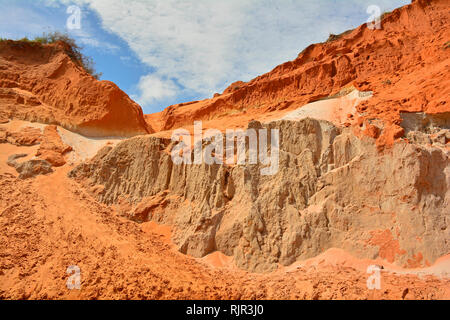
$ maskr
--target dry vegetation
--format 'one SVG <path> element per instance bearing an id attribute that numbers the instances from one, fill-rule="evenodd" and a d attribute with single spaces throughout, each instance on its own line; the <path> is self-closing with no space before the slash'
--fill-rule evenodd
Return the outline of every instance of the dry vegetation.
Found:
<path id="1" fill-rule="evenodd" d="M 30 39 L 27 37 L 13 41 L 19 44 L 22 43 L 27 43 L 33 45 L 44 45 L 53 44 L 59 42 L 66 44 L 64 47 L 68 55 L 75 63 L 81 67 L 87 72 L 99 80 L 102 75 L 103 74 L 96 72 L 94 63 L 92 58 L 87 56 L 82 53 L 82 47 L 79 46 L 74 39 L 67 34 L 62 33 L 55 31 L 57 32 L 45 33 L 41 36 Z M 0 41 L 8 41 L 9 39 L 0 38 Z"/>

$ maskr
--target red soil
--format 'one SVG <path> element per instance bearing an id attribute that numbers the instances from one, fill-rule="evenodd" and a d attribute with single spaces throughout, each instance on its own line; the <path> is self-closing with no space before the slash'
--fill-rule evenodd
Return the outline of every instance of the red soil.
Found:
<path id="1" fill-rule="evenodd" d="M 372 237 L 369 242 L 372 246 L 373 245 L 379 246 L 379 256 L 384 259 L 391 263 L 393 263 L 397 254 L 402 255 L 406 253 L 405 251 L 400 249 L 400 245 L 398 240 L 394 239 L 392 234 L 390 230 L 383 230 L 385 231 L 372 232 Z"/>
<path id="2" fill-rule="evenodd" d="M 196 259 L 177 252 L 170 242 L 171 228 L 150 223 L 138 224 L 121 215 L 119 210 L 100 204 L 85 190 L 66 176 L 71 168 L 67 163 L 52 174 L 24 180 L 17 179 L 17 172 L 5 164 L 9 155 L 23 153 L 30 155 L 56 153 L 57 166 L 68 150 L 57 134 L 55 126 L 46 127 L 43 135 L 32 129 L 13 136 L 18 145 L 7 143 L 5 131 L 0 132 L 0 299 L 100 299 L 113 298 L 134 299 L 450 299 L 450 279 L 432 276 L 420 277 L 416 274 L 394 274 L 383 271 L 382 290 L 371 291 L 367 289 L 365 266 L 380 261 L 362 261 L 332 250 L 319 257 L 267 274 L 253 274 L 235 269 L 231 258 L 215 253 L 202 259 Z M 400 116 L 401 111 L 435 113 L 450 112 L 450 50 L 446 44 L 450 39 L 448 24 L 450 13 L 448 0 L 418 1 L 396 10 L 383 19 L 383 30 L 370 30 L 363 25 L 334 41 L 309 46 L 298 57 L 247 83 L 235 82 L 222 94 L 212 99 L 169 107 L 161 113 L 143 116 L 141 108 L 111 82 L 96 80 L 81 69 L 66 55 L 62 44 L 42 46 L 10 41 L 0 42 L 0 124 L 14 118 L 60 125 L 71 130 L 94 136 L 129 136 L 154 132 L 153 128 L 163 136 L 175 128 L 192 126 L 194 120 L 204 120 L 203 129 L 245 127 L 249 121 L 278 119 L 288 112 L 321 98 L 332 96 L 351 85 L 362 91 L 374 91 L 374 97 L 358 106 L 360 116 L 348 117 L 356 132 L 376 138 L 380 146 L 390 145 L 403 134 Z M 374 232 L 369 242 L 380 247 L 380 257 L 389 261 L 402 252 L 394 234 L 389 230 Z M 67 266 L 77 265 L 81 268 L 82 290 L 67 290 Z M 419 253 L 407 263 L 412 267 L 422 263 L 423 257 Z M 372 119 L 381 119 L 384 129 L 370 124 Z M 23 146 L 40 141 L 42 146 Z M 149 213 L 138 210 L 136 217 Z"/>
<path id="3" fill-rule="evenodd" d="M 113 83 L 108 81 L 98 81 L 79 66 L 67 55 L 64 42 L 47 45 L 17 41 L 0 41 L 0 119 L 8 118 L 33 121 L 50 124 L 58 124 L 70 130 L 90 136 L 123 136 L 127 137 L 139 134 L 144 134 L 153 132 L 150 126 L 145 122 L 141 108 Z"/>
<path id="4" fill-rule="evenodd" d="M 146 120 L 159 132 L 192 125 L 195 120 L 203 120 L 206 128 L 214 127 L 218 129 L 237 127 L 245 127 L 250 120 L 263 120 L 277 119 L 284 114 L 316 100 L 336 94 L 344 87 L 352 85 L 360 91 L 374 91 L 374 97 L 360 104 L 358 108 L 359 114 L 350 120 L 356 131 L 377 139 L 378 146 L 390 145 L 403 135 L 403 129 L 398 125 L 401 123 L 400 112 L 414 112 L 437 113 L 450 112 L 450 49 L 448 45 L 450 38 L 450 29 L 447 24 L 450 19 L 450 7 L 447 0 L 416 0 L 411 4 L 395 10 L 382 19 L 382 30 L 371 30 L 364 24 L 336 40 L 312 45 L 302 51 L 295 60 L 282 64 L 270 72 L 256 78 L 247 83 L 235 82 L 220 95 L 208 100 L 174 105 L 157 114 L 146 115 Z M 384 128 L 376 128 L 368 122 L 380 118 Z"/>
<path id="5" fill-rule="evenodd" d="M 167 240 L 171 229 L 151 223 L 135 224 L 108 207 L 101 205 L 66 175 L 70 167 L 57 168 L 54 174 L 25 180 L 17 180 L 14 174 L 7 172 L 0 166 L 0 284 L 0 299 L 214 299 L 449 299 L 450 280 L 432 276 L 420 277 L 414 274 L 396 275 L 389 272 L 382 272 L 382 290 L 369 290 L 366 285 L 368 275 L 364 267 L 374 261 L 361 261 L 341 252 L 337 255 L 331 251 L 321 257 L 267 274 L 253 274 L 233 268 L 232 260 L 217 253 L 202 259 L 196 259 L 177 252 Z M 81 290 L 70 290 L 65 286 L 69 275 L 65 272 L 70 265 L 77 265 L 81 270 Z M 21 147 L 7 145 L 18 149 L 9 152 L 18 152 Z"/>

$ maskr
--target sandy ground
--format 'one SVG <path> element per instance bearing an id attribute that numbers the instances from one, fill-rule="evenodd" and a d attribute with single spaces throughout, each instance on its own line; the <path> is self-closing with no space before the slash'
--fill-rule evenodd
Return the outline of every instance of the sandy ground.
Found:
<path id="1" fill-rule="evenodd" d="M 66 155 L 66 159 L 70 165 L 76 164 L 91 158 L 102 148 L 107 145 L 113 146 L 125 138 L 100 138 L 86 137 L 77 133 L 72 132 L 61 127 L 57 126 L 58 133 L 64 143 L 72 147 L 73 150 Z M 10 120 L 8 123 L 0 124 L 0 127 L 10 132 L 17 132 L 28 127 L 39 129 L 43 132 L 46 125 L 44 124 L 19 120 Z M 33 149 L 23 149 L 32 154 L 36 154 L 37 148 L 33 153 Z M 22 153 L 19 148 L 16 153 Z M 28 160 L 26 157 L 24 160 Z"/>
<path id="2" fill-rule="evenodd" d="M 20 181 L 17 176 L 4 162 L 8 154 L 30 151 L 35 147 L 18 147 L 0 143 L 0 299 L 39 299 L 273 299 L 449 299 L 450 279 L 430 275 L 404 274 L 394 274 L 383 270 L 381 290 L 368 290 L 366 283 L 368 276 L 363 267 L 372 261 L 361 262 L 339 251 L 305 262 L 295 264 L 268 274 L 252 274 L 236 269 L 231 258 L 217 252 L 202 259 L 196 259 L 179 253 L 170 242 L 171 227 L 151 223 L 137 224 L 122 217 L 114 210 L 98 203 L 67 176 L 70 166 L 56 169 L 53 174 Z M 69 290 L 66 285 L 68 278 L 67 267 L 77 265 L 81 270 L 81 290 Z"/>
<path id="3" fill-rule="evenodd" d="M 61 127 L 58 127 L 58 132 L 63 142 L 68 145 L 72 147 L 73 151 L 69 153 L 66 157 L 69 163 L 78 163 L 86 160 L 91 158 L 96 155 L 98 151 L 102 148 L 107 145 L 113 146 L 124 139 L 119 138 L 96 138 L 86 137 L 82 135 L 72 132 Z"/>
<path id="4" fill-rule="evenodd" d="M 24 128 L 29 127 L 40 129 L 42 132 L 46 125 L 44 124 L 20 120 L 10 120 L 9 122 L 2 124 L 0 124 L 0 127 L 12 132 L 15 131 L 19 131 Z"/>
<path id="5" fill-rule="evenodd" d="M 381 266 L 383 267 L 383 272 L 399 275 L 415 275 L 422 279 L 428 276 L 433 276 L 443 280 L 450 279 L 450 255 L 439 258 L 432 266 L 426 268 L 410 269 L 406 269 L 399 267 L 381 259 L 374 260 L 366 259 L 359 259 L 340 249 L 332 248 L 318 256 L 304 261 L 299 261 L 288 267 L 281 269 L 290 273 L 298 268 L 307 267 L 322 267 L 326 266 L 337 267 L 337 266 L 354 268 L 359 271 L 363 272 L 367 271 L 368 267 L 372 265 Z"/>
<path id="6" fill-rule="evenodd" d="M 203 132 L 209 129 L 217 129 L 223 132 L 228 129 L 247 129 L 249 121 L 256 120 L 265 123 L 281 120 L 300 120 L 306 118 L 312 118 L 329 121 L 340 127 L 359 116 L 357 111 L 357 107 L 361 102 L 369 100 L 373 94 L 372 92 L 362 92 L 355 89 L 345 95 L 324 99 L 304 105 L 295 107 L 293 103 L 294 110 L 291 111 L 285 110 L 276 111 L 264 113 L 260 113 L 256 110 L 248 110 L 244 112 L 228 113 L 222 117 L 218 116 L 212 119 L 202 121 L 202 126 Z M 174 130 L 157 131 L 152 135 L 156 137 L 170 139 Z M 193 134 L 194 128 L 193 123 L 191 124 L 182 126 L 182 129 L 186 130 Z M 156 115 L 146 115 L 148 122 L 155 121 Z"/>
<path id="7" fill-rule="evenodd" d="M 0 172 L 7 173 L 12 175 L 16 175 L 17 173 L 15 169 L 7 165 L 7 160 L 10 155 L 19 154 L 27 154 L 27 156 L 17 160 L 18 163 L 32 159 L 36 153 L 39 147 L 38 145 L 30 147 L 17 146 L 9 144 L 1 144 L 0 161 Z"/>
<path id="8" fill-rule="evenodd" d="M 363 101 L 370 99 L 373 93 L 369 92 L 361 92 L 357 90 L 354 90 L 350 93 L 341 97 L 317 101 L 317 102 L 310 103 L 296 110 L 289 113 L 280 119 L 283 120 L 300 120 L 306 118 L 313 118 L 321 120 L 325 120 L 333 123 L 337 126 L 341 126 L 348 121 L 350 115 L 354 116 L 356 113 L 356 106 Z"/>

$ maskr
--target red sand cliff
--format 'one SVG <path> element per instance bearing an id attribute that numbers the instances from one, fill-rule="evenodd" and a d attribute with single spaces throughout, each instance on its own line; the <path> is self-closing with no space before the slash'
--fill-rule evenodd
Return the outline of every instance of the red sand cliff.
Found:
<path id="1" fill-rule="evenodd" d="M 106 81 L 98 81 L 73 62 L 64 49 L 65 44 L 61 42 L 48 45 L 43 45 L 18 41 L 1 41 L 0 46 L 0 117 L 25 120 L 51 124 L 58 124 L 70 130 L 89 136 L 131 136 L 153 132 L 152 128 L 144 121 L 142 109 L 112 82 Z"/>
<path id="2" fill-rule="evenodd" d="M 450 112 L 450 46 L 450 29 L 447 24 L 450 19 L 450 7 L 447 0 L 417 0 L 410 5 L 397 9 L 383 18 L 381 30 L 371 30 L 364 24 L 350 32 L 345 33 L 334 40 L 312 45 L 303 50 L 295 60 L 282 64 L 270 72 L 256 78 L 247 83 L 239 82 L 234 83 L 221 94 L 207 100 L 170 106 L 160 113 L 146 116 L 147 121 L 159 130 L 170 130 L 178 127 L 192 125 L 194 120 L 203 120 L 220 129 L 226 126 L 244 126 L 251 120 L 271 120 L 311 102 L 338 94 L 342 88 L 352 86 L 361 91 L 373 91 L 373 98 L 360 104 L 357 115 L 350 118 L 347 125 L 354 125 L 356 130 L 376 138 L 379 145 L 391 145 L 394 140 L 402 136 L 400 112 L 424 112 L 432 114 Z M 371 123 L 374 119 L 382 119 L 376 130 Z"/>
<path id="3" fill-rule="evenodd" d="M 151 136 L 128 139 L 122 142 L 124 152 L 112 152 L 111 165 L 104 165 L 103 158 L 116 143 L 82 137 L 57 126 L 90 136 L 131 136 L 156 132 L 164 136 L 177 127 L 191 126 L 194 120 L 204 120 L 204 128 L 247 127 L 249 120 L 270 121 L 314 101 L 332 96 L 349 87 L 374 92 L 374 97 L 361 103 L 345 125 L 353 127 L 355 133 L 375 137 L 380 147 L 393 144 L 394 140 L 402 136 L 401 112 L 424 112 L 430 114 L 449 113 L 450 30 L 448 26 L 450 7 L 448 0 L 419 1 L 396 10 L 384 18 L 382 30 L 369 30 L 363 25 L 333 41 L 309 46 L 298 57 L 247 83 L 237 82 L 212 99 L 172 106 L 157 114 L 143 116 L 140 107 L 111 82 L 96 80 L 75 64 L 65 53 L 62 43 L 43 46 L 11 41 L 0 41 L 0 299 L 369 299 L 448 299 L 450 295 L 450 279 L 441 275 L 449 270 L 449 255 L 429 263 L 424 252 L 415 252 L 406 264 L 419 270 L 405 270 L 391 263 L 406 252 L 402 243 L 432 251 L 436 243 L 444 252 L 448 247 L 425 237 L 400 238 L 400 231 L 420 229 L 425 218 L 416 207 L 381 215 L 381 204 L 394 199 L 404 176 L 417 176 L 418 198 L 425 199 L 424 207 L 436 204 L 440 210 L 448 203 L 448 178 L 439 171 L 438 164 L 448 172 L 448 157 L 437 163 L 442 153 L 435 148 L 429 162 L 423 151 L 415 161 L 416 153 L 400 154 L 412 160 L 392 164 L 394 174 L 402 166 L 410 168 L 400 175 L 378 178 L 377 171 L 383 164 L 376 151 L 369 171 L 353 153 L 357 138 L 341 136 L 342 156 L 318 189 L 311 187 L 311 193 L 335 186 L 328 201 L 349 195 L 349 201 L 327 216 L 317 208 L 317 222 L 323 217 L 325 226 L 335 221 L 357 239 L 368 221 L 348 221 L 354 217 L 361 220 L 363 209 L 379 230 L 368 230 L 361 250 L 375 252 L 373 259 L 360 259 L 340 249 L 332 248 L 315 257 L 266 273 L 257 274 L 237 269 L 233 258 L 217 251 L 201 258 L 180 254 L 170 238 L 174 225 L 159 226 L 153 221 L 140 224 L 129 220 L 120 206 L 109 206 L 100 202 L 96 196 L 104 191 L 114 174 L 119 177 L 111 189 L 123 196 L 138 185 L 136 193 L 141 193 L 159 178 L 153 172 L 170 171 L 154 158 L 167 156 L 162 142 Z M 82 157 L 67 158 L 77 152 L 91 159 L 102 143 L 107 146 L 96 158 L 99 163 L 93 167 L 103 184 L 85 188 L 67 175 Z M 164 190 L 137 207 L 165 217 L 167 203 L 178 210 L 187 202 L 169 190 Z M 212 193 L 219 180 L 207 180 L 209 171 L 202 168 L 190 175 L 183 171 L 179 176 L 190 178 L 191 194 Z M 18 166 L 38 155 L 37 170 L 47 161 L 53 170 L 22 180 L 9 158 L 17 154 L 28 155 L 12 160 Z M 433 211 L 436 222 L 419 231 L 429 238 L 432 231 L 442 236 L 448 231 L 446 215 Z M 382 290 L 367 289 L 367 265 L 382 265 Z M 67 269 L 70 265 L 80 266 L 82 279 L 81 290 L 67 290 Z M 303 168 L 297 166 L 293 172 L 260 193 L 270 195 L 279 187 L 296 181 Z M 230 220 L 230 230 L 243 214 L 250 200 L 243 199 Z M 352 183 L 338 174 L 362 167 L 359 182 Z M 380 185 L 379 191 L 364 195 L 366 177 L 377 177 L 367 184 Z M 399 200 L 408 206 L 413 189 L 407 184 L 401 191 L 408 195 Z M 195 226 L 189 210 L 180 210 L 187 227 Z M 144 161 L 127 177 L 127 161 Z M 314 217 L 314 210 L 299 214 L 298 209 L 290 217 Z M 351 204 L 353 198 L 367 205 L 358 212 Z M 254 241 L 253 216 L 246 223 Z M 316 183 L 316 168 L 311 164 L 311 182 Z M 209 221 L 202 218 L 200 226 L 193 231 L 201 230 Z M 397 211 L 399 201 L 385 209 Z M 264 219 L 279 218 L 281 210 Z M 231 197 L 235 190 L 218 191 Z M 153 142 L 142 149 L 137 142 Z M 308 230 L 323 230 L 316 223 Z M 298 140 L 293 139 L 292 150 L 298 146 Z M 341 213 L 344 208 L 349 208 L 347 217 Z M 195 184 L 203 175 L 206 182 Z M 254 188 L 240 194 L 249 196 Z M 224 237 L 224 242 L 230 241 L 234 237 Z M 392 163 L 384 161 L 385 168 Z"/>

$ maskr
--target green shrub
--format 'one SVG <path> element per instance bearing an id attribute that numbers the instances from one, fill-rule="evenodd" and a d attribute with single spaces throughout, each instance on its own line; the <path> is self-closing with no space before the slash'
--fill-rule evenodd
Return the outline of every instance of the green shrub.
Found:
<path id="1" fill-rule="evenodd" d="M 95 71 L 95 65 L 92 58 L 85 55 L 81 52 L 82 48 L 76 43 L 76 41 L 67 34 L 62 33 L 55 31 L 57 32 L 45 33 L 41 36 L 38 36 L 31 40 L 29 38 L 25 37 L 16 42 L 28 43 L 33 45 L 37 44 L 42 45 L 53 44 L 58 42 L 62 42 L 66 44 L 65 49 L 66 54 L 78 65 L 86 71 L 97 79 L 101 79 L 100 78 L 102 74 Z M 0 41 L 6 41 L 7 39 L 0 38 Z"/>
<path id="2" fill-rule="evenodd" d="M 346 31 L 339 34 L 330 34 L 329 37 L 326 42 L 329 43 L 327 42 L 332 42 L 337 40 L 346 35 L 350 34 L 354 29 L 351 29 Z"/>
<path id="3" fill-rule="evenodd" d="M 97 79 L 101 78 L 101 74 L 95 71 L 95 65 L 92 58 L 85 55 L 81 52 L 82 48 L 77 44 L 75 40 L 68 35 L 58 32 L 54 32 L 50 33 L 44 33 L 41 37 L 37 37 L 33 40 L 42 44 L 50 44 L 58 42 L 62 42 L 67 45 L 66 52 L 71 59 L 80 66 L 87 72 L 93 76 Z"/>

